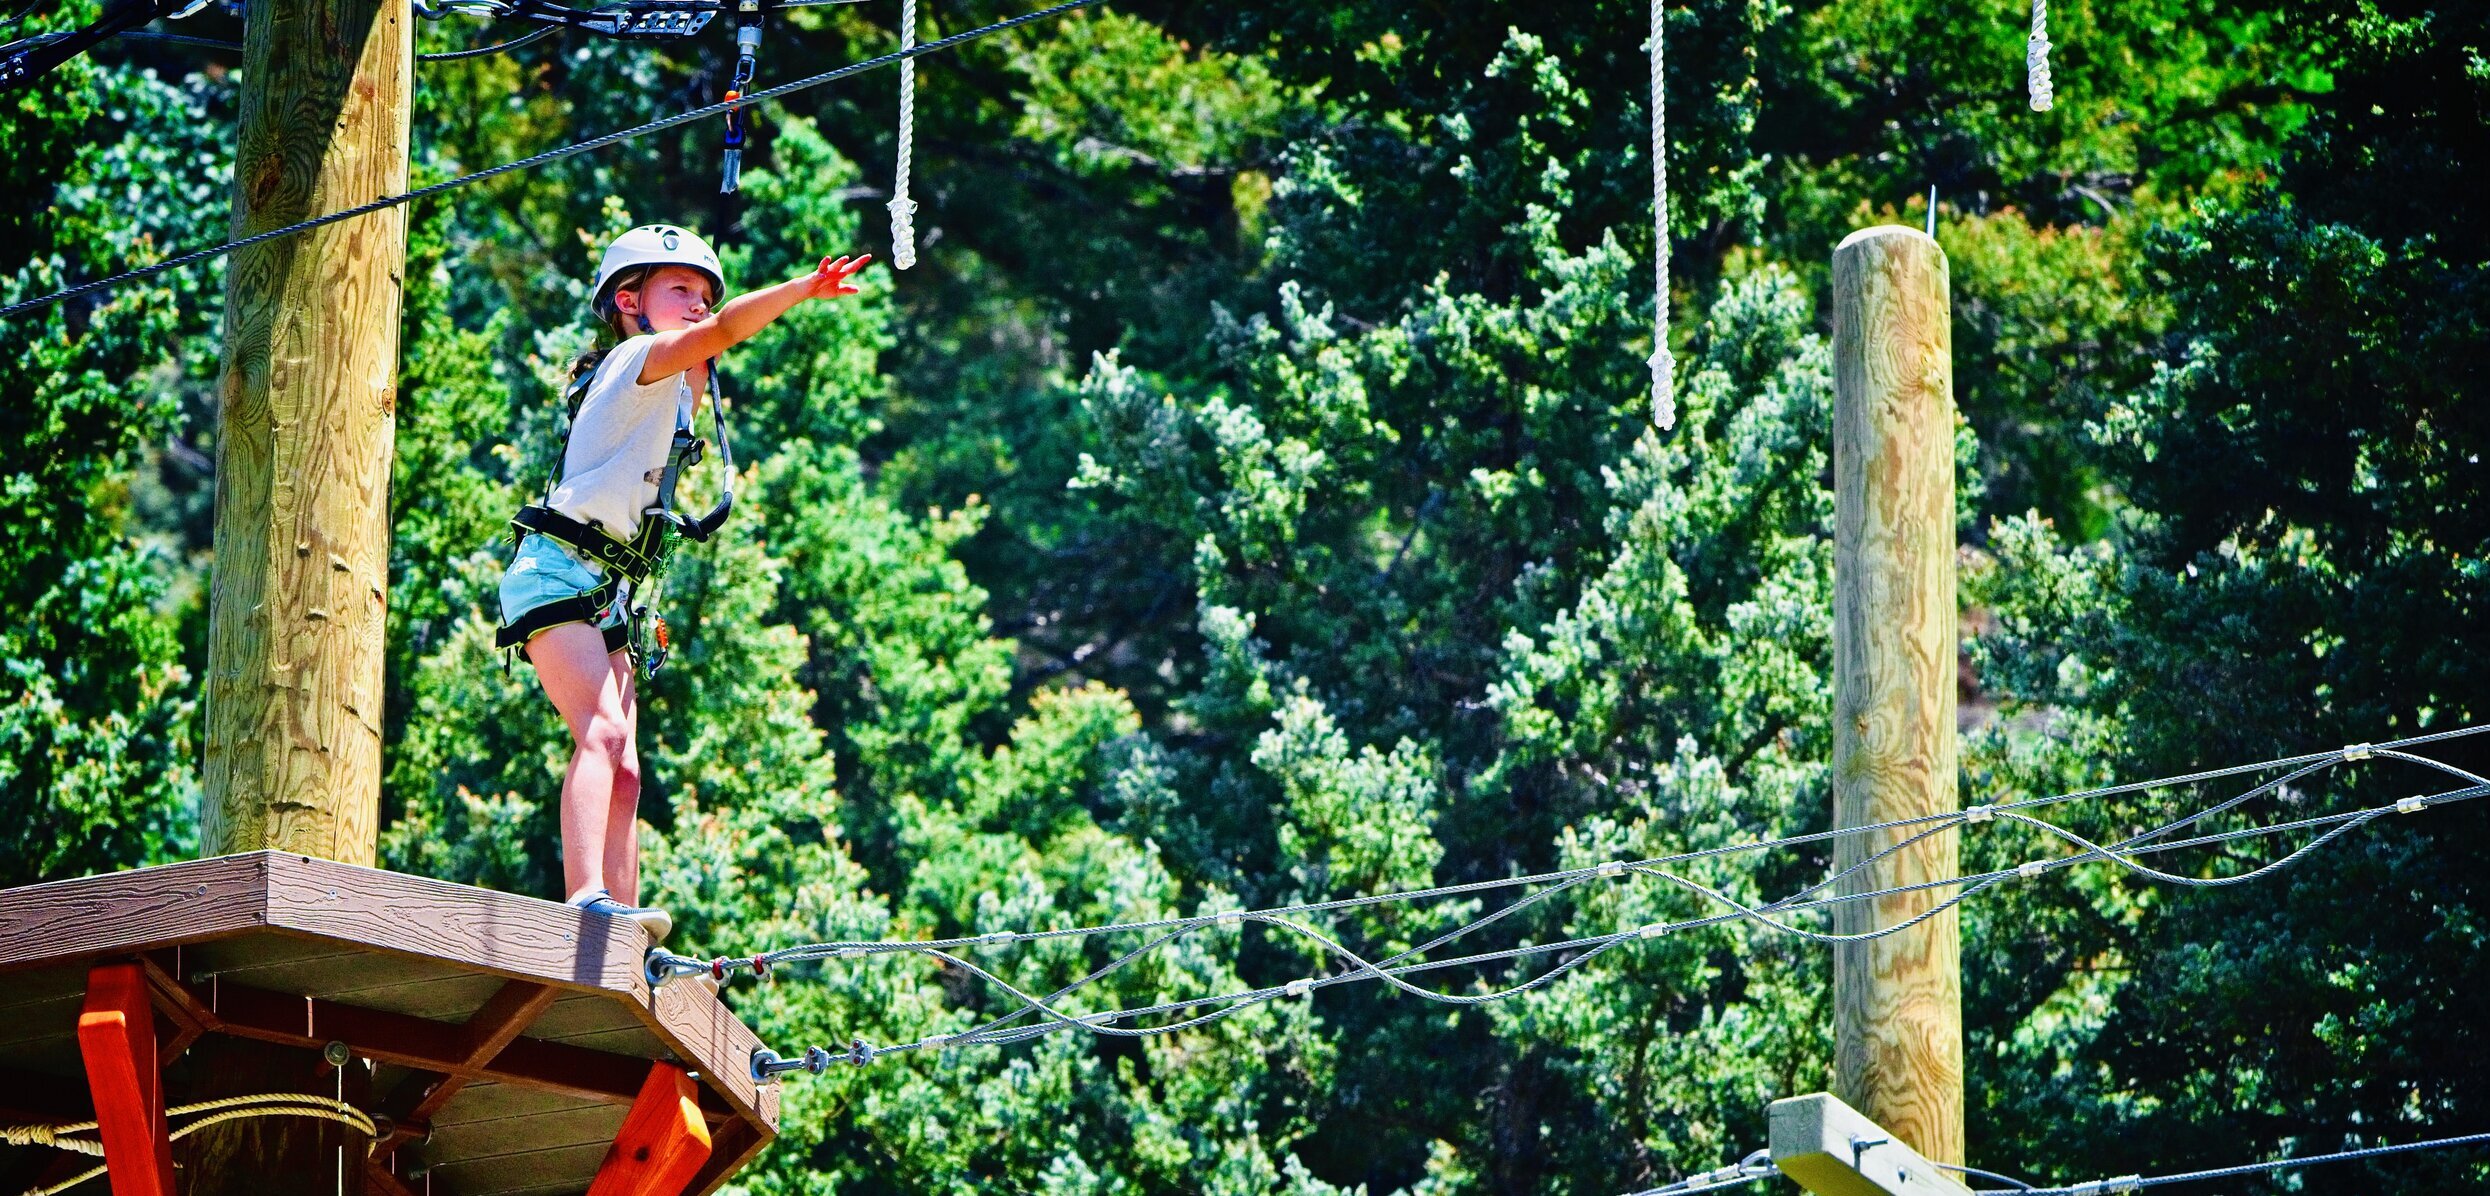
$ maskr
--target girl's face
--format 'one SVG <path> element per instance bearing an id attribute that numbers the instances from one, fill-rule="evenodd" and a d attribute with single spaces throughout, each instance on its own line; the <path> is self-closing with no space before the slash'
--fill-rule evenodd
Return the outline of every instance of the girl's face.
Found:
<path id="1" fill-rule="evenodd" d="M 707 319 L 716 299 L 709 280 L 700 272 L 682 266 L 660 266 L 636 287 L 619 290 L 614 295 L 615 307 L 627 316 L 646 315 L 649 325 L 659 332 L 678 330 Z"/>

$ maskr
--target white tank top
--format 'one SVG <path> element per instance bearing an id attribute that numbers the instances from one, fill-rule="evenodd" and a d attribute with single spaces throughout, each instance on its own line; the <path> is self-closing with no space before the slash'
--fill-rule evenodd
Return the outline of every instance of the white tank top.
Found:
<path id="1" fill-rule="evenodd" d="M 597 526 L 615 538 L 628 542 L 638 534 L 643 512 L 656 503 L 659 480 L 676 428 L 689 426 L 695 399 L 686 372 L 643 385 L 638 380 L 654 337 L 646 334 L 628 339 L 607 354 L 595 368 L 571 428 L 560 477 L 546 505 L 571 519 Z"/>

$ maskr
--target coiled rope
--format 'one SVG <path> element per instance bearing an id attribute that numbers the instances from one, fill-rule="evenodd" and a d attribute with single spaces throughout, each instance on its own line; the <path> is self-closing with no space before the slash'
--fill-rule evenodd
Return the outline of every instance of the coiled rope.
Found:
<path id="1" fill-rule="evenodd" d="M 903 58 L 899 65 L 899 114 L 893 196 L 888 203 L 894 267 L 901 270 L 911 269 L 917 260 L 913 217 L 917 207 L 910 194 L 914 124 L 915 68 L 913 61 Z M 902 0 L 900 23 L 901 50 L 903 54 L 915 45 L 917 18 L 917 0 Z"/>
<path id="2" fill-rule="evenodd" d="M 1649 361 L 1652 377 L 1652 421 L 1661 429 L 1673 428 L 1676 416 L 1673 392 L 1674 361 L 1669 349 L 1669 276 L 1670 232 L 1668 220 L 1663 41 L 1664 9 L 1662 0 L 1650 0 L 1649 15 L 1650 96 L 1655 244 L 1654 349 Z"/>
<path id="3" fill-rule="evenodd" d="M 2036 112 L 2047 112 L 2053 107 L 2054 98 L 2051 71 L 2048 56 L 2051 45 L 2048 37 L 2046 0 L 2032 0 L 2031 24 L 2027 40 L 2027 87 L 2030 109 Z"/>
<path id="4" fill-rule="evenodd" d="M 177 1106 L 166 1110 L 168 1118 L 205 1114 L 170 1131 L 169 1138 L 176 1141 L 216 1124 L 252 1118 L 280 1116 L 322 1119 L 346 1125 L 370 1137 L 377 1136 L 377 1126 L 368 1114 L 343 1101 L 313 1094 L 291 1093 L 270 1093 L 223 1098 Z M 105 1147 L 99 1140 L 67 1136 L 98 1130 L 97 1122 L 90 1120 L 73 1124 L 0 1126 L 0 1143 L 24 1146 L 45 1146 L 101 1158 Z M 105 1173 L 108 1168 L 98 1166 L 52 1185 L 26 1189 L 24 1196 L 52 1196 Z"/>

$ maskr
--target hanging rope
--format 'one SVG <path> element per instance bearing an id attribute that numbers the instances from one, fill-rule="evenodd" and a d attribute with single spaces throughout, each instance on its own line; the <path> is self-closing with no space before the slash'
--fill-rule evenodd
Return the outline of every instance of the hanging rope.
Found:
<path id="1" fill-rule="evenodd" d="M 2054 97 L 2048 54 L 2051 47 L 2046 26 L 2046 0 L 2033 0 L 2031 23 L 2027 43 L 2027 86 L 2030 108 L 2037 113 L 2052 109 Z"/>
<path id="2" fill-rule="evenodd" d="M 1669 351 L 1669 264 L 1670 242 L 1667 197 L 1663 35 L 1664 10 L 1662 0 L 1651 0 L 1649 43 L 1655 254 L 1654 351 L 1651 357 L 1653 422 L 1663 430 L 1674 427 L 1676 415 L 1673 393 L 1673 358 Z"/>
<path id="3" fill-rule="evenodd" d="M 914 118 L 915 66 L 913 58 L 903 58 L 899 65 L 900 104 L 893 196 L 888 204 L 894 265 L 899 270 L 911 269 L 917 260 L 913 221 L 916 205 L 910 195 Z M 905 53 L 915 45 L 917 14 L 916 0 L 902 0 L 900 21 L 901 53 Z"/>

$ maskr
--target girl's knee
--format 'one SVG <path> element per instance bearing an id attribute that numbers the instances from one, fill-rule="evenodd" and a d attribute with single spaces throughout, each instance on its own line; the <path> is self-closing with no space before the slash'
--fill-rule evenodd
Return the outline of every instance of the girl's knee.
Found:
<path id="1" fill-rule="evenodd" d="M 609 760 L 618 770 L 627 764 L 636 776 L 637 756 L 631 724 L 627 718 L 600 713 L 590 719 L 577 738 L 577 747 L 580 752 Z"/>

